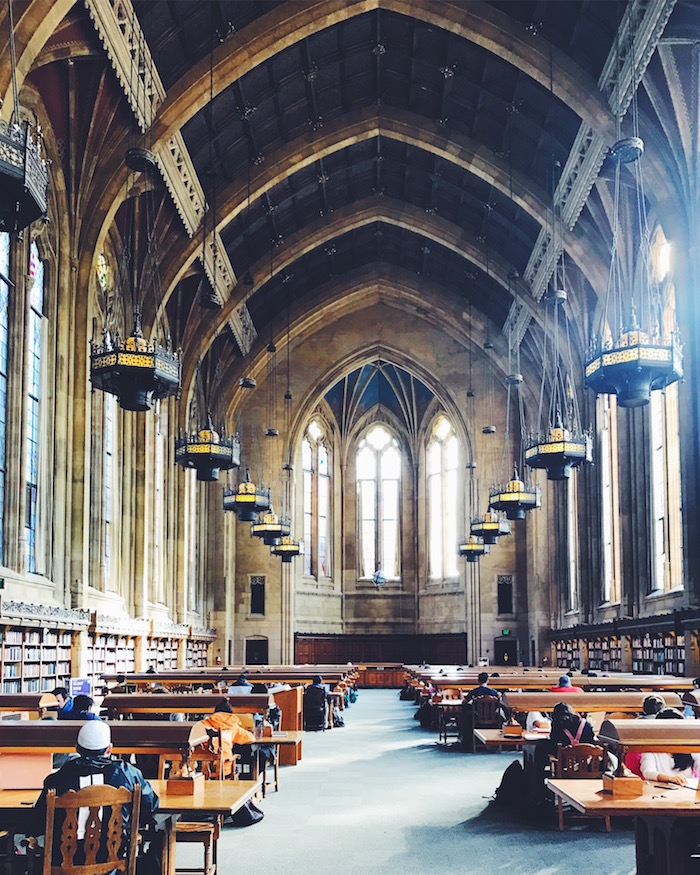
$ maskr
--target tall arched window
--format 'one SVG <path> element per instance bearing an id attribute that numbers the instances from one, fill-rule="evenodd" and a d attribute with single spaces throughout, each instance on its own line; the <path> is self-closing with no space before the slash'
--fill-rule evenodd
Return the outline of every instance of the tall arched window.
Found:
<path id="1" fill-rule="evenodd" d="M 401 473 L 401 455 L 397 439 L 383 425 L 374 425 L 360 442 L 356 458 L 359 529 L 359 573 L 361 578 L 370 579 L 379 568 L 386 579 L 398 579 L 400 575 L 400 529 L 399 520 Z"/>
<path id="2" fill-rule="evenodd" d="M 8 339 L 9 323 L 8 318 L 10 255 L 10 235 L 3 232 L 0 236 L 0 564 L 4 563 L 4 504 L 6 465 L 6 434 L 7 412 L 7 380 Z"/>
<path id="3" fill-rule="evenodd" d="M 682 500 L 681 483 L 678 384 L 674 383 L 665 389 L 652 392 L 649 408 L 651 473 L 651 545 L 652 555 L 650 592 L 660 592 L 683 587 L 682 552 Z M 652 267 L 660 287 L 662 309 L 660 313 L 661 331 L 664 337 L 668 337 L 676 325 L 675 302 L 675 288 L 672 276 L 671 249 L 660 226 L 655 232 L 651 250 Z"/>
<path id="4" fill-rule="evenodd" d="M 619 602 L 620 563 L 619 558 L 618 470 L 617 455 L 617 400 L 615 395 L 602 395 L 597 398 L 596 416 L 597 420 L 599 444 L 601 504 L 601 568 L 602 572 L 601 603 Z"/>
<path id="5" fill-rule="evenodd" d="M 444 415 L 440 415 L 433 424 L 427 449 L 428 503 L 429 577 L 434 580 L 458 576 L 457 557 L 457 499 L 459 446 L 452 425 Z"/>
<path id="6" fill-rule="evenodd" d="M 307 429 L 302 445 L 304 537 L 304 574 L 318 578 L 331 576 L 330 546 L 330 479 L 331 475 L 330 462 L 331 458 L 326 436 L 323 429 L 317 420 L 312 420 Z"/>
<path id="7" fill-rule="evenodd" d="M 26 556 L 27 570 L 33 573 L 39 572 L 37 554 L 37 528 L 39 496 L 39 467 L 41 434 L 40 425 L 42 378 L 43 315 L 44 297 L 44 266 L 39 257 L 36 243 L 32 243 L 30 249 L 30 259 L 29 272 L 30 279 L 28 328 L 27 335 L 27 390 L 25 460 L 25 475 L 26 497 L 25 520 Z"/>
<path id="8" fill-rule="evenodd" d="M 577 499 L 578 495 L 577 472 L 573 470 L 567 484 L 566 507 L 566 533 L 567 567 L 568 588 L 567 611 L 576 611 L 579 605 L 578 582 L 578 552 Z"/>
<path id="9" fill-rule="evenodd" d="M 159 401 L 157 405 L 155 436 L 154 482 L 154 512 L 153 517 L 154 523 L 153 546 L 153 601 L 160 604 L 165 603 L 165 505 L 166 483 L 165 460 L 167 435 L 166 414 L 167 408 Z"/>

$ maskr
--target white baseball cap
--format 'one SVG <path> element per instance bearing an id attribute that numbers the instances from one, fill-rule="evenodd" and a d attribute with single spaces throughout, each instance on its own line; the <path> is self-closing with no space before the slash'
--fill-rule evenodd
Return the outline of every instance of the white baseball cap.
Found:
<path id="1" fill-rule="evenodd" d="M 86 722 L 81 728 L 77 737 L 77 745 L 85 750 L 92 751 L 101 751 L 107 748 L 111 743 L 111 734 L 110 727 L 105 723 L 100 720 L 91 720 Z"/>

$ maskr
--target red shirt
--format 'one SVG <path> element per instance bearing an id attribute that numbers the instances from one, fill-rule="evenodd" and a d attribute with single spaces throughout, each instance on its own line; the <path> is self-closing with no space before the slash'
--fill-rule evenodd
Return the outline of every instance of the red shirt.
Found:
<path id="1" fill-rule="evenodd" d="M 585 691 L 578 686 L 568 685 L 569 686 L 558 687 L 554 687 L 550 688 L 550 692 L 558 692 L 563 693 L 567 692 L 576 693 L 582 693 Z"/>

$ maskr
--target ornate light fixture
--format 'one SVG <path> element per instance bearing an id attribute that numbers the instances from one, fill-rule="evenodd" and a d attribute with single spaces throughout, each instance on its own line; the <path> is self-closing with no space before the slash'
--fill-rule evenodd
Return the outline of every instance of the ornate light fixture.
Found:
<path id="1" fill-rule="evenodd" d="M 219 396 L 220 361 L 217 354 L 218 338 L 215 339 L 210 352 L 210 359 L 216 359 L 213 378 L 209 379 L 205 369 L 199 361 L 195 378 L 195 393 L 190 406 L 190 413 L 187 433 L 180 432 L 175 442 L 175 462 L 185 469 L 195 469 L 197 473 L 197 480 L 209 482 L 219 480 L 219 470 L 228 470 L 233 467 L 239 467 L 241 462 L 241 444 L 237 435 L 227 436 L 223 425 L 216 431 L 213 425 L 211 410 Z M 219 422 L 224 423 L 224 416 L 219 409 Z"/>
<path id="2" fill-rule="evenodd" d="M 181 383 L 181 364 L 179 354 L 168 345 L 164 346 L 154 340 L 151 344 L 145 339 L 142 331 L 140 314 L 137 309 L 134 315 L 133 330 L 124 341 L 107 327 L 103 332 L 102 344 L 91 343 L 90 374 L 93 387 L 116 396 L 122 409 L 140 412 L 150 410 L 156 400 L 179 395 Z"/>
<path id="3" fill-rule="evenodd" d="M 490 553 L 490 547 L 484 543 L 481 539 L 471 534 L 467 539 L 458 545 L 458 552 L 460 556 L 465 557 L 467 562 L 473 563 L 477 562 L 484 555 Z"/>
<path id="4" fill-rule="evenodd" d="M 20 122 L 16 65 L 12 0 L 8 0 L 9 39 L 13 102 L 12 114 L 9 121 L 0 120 L 0 231 L 19 232 L 38 219 L 46 217 L 48 196 L 48 164 L 42 154 L 43 142 L 39 125 L 34 132 L 29 121 Z"/>
<path id="5" fill-rule="evenodd" d="M 223 510 L 236 512 L 240 522 L 254 522 L 258 514 L 270 509 L 270 490 L 262 486 L 258 487 L 251 481 L 250 470 L 246 469 L 243 481 L 239 483 L 237 488 L 228 488 L 223 491 Z"/>
<path id="6" fill-rule="evenodd" d="M 179 435 L 175 443 L 175 461 L 185 469 L 195 469 L 197 473 L 197 480 L 211 482 L 219 479 L 219 471 L 240 466 L 241 454 L 240 442 L 237 436 L 223 437 L 214 429 L 210 414 L 207 414 L 207 426 L 194 433 Z"/>
<path id="7" fill-rule="evenodd" d="M 491 487 L 489 497 L 489 509 L 504 512 L 508 520 L 523 520 L 527 511 L 541 507 L 541 494 L 538 486 L 520 479 L 517 462 L 513 467 L 513 477 L 506 483 L 497 483 Z M 523 379 L 520 369 L 519 348 L 513 338 L 513 323 L 509 331 L 508 356 L 508 374 L 506 378 L 506 421 L 505 425 L 503 455 L 500 470 L 505 470 L 506 460 L 510 451 L 509 443 L 511 404 L 511 397 L 514 389 L 517 395 L 520 426 L 519 452 L 522 458 L 524 411 L 520 389 Z M 514 280 L 516 276 L 515 272 L 511 272 L 510 277 Z"/>
<path id="8" fill-rule="evenodd" d="M 292 533 L 291 517 L 292 513 L 292 486 L 293 466 L 291 460 L 291 417 L 293 397 L 291 390 L 290 351 L 290 315 L 288 298 L 287 307 L 286 357 L 286 388 L 284 396 L 284 435 L 286 442 L 287 455 L 282 467 L 283 488 L 282 499 L 282 522 L 287 528 L 286 533 L 271 548 L 271 554 L 280 557 L 283 563 L 290 563 L 294 557 L 300 555 L 303 549 L 303 543 L 295 539 Z"/>
<path id="9" fill-rule="evenodd" d="M 615 163 L 612 253 L 605 303 L 596 331 L 592 334 L 585 360 L 585 384 L 597 394 L 615 394 L 621 407 L 637 407 L 648 404 L 652 390 L 662 389 L 683 377 L 683 360 L 679 329 L 675 323 L 670 331 L 663 326 L 661 294 L 650 256 L 651 244 L 640 159 L 644 151 L 644 142 L 639 136 L 636 88 L 632 97 L 632 137 L 620 138 L 621 123 L 624 112 L 621 93 L 617 113 L 618 140 L 613 146 L 610 154 Z M 635 277 L 625 276 L 620 250 L 621 216 L 627 213 L 621 208 L 623 165 L 629 165 L 633 175 L 633 184 L 630 189 L 631 207 L 628 214 L 634 217 L 637 226 L 626 229 L 631 247 L 638 238 L 637 257 L 628 259 L 628 263 L 636 266 Z M 636 27 L 629 27 L 630 51 L 633 51 Z"/>
<path id="10" fill-rule="evenodd" d="M 104 320 L 101 344 L 91 340 L 90 375 L 93 388 L 114 394 L 123 409 L 140 412 L 151 409 L 155 401 L 179 395 L 181 386 L 181 362 L 179 352 L 174 350 L 162 320 L 164 311 L 160 280 L 155 221 L 156 212 L 155 193 L 163 190 L 154 154 L 144 145 L 130 147 L 125 154 L 127 173 L 123 211 L 123 229 L 118 274 L 118 296 L 108 309 Z M 147 290 L 151 293 L 149 303 L 154 313 L 153 338 L 150 342 L 143 335 L 141 320 Z M 134 194 L 137 173 L 147 182 L 143 194 Z M 128 312 L 134 318 L 131 333 L 124 339 L 127 329 Z M 135 53 L 132 63 L 137 63 Z"/>
<path id="11" fill-rule="evenodd" d="M 583 430 L 577 396 L 572 384 L 573 364 L 568 318 L 563 310 L 567 297 L 567 283 L 564 248 L 562 244 L 560 258 L 555 266 L 550 282 L 544 328 L 544 342 L 537 431 L 527 434 L 525 440 L 525 462 L 532 468 L 546 469 L 548 480 L 564 480 L 570 477 L 571 469 L 592 460 L 592 440 L 590 434 Z M 555 250 L 561 229 L 561 217 L 557 211 L 555 201 L 556 182 L 555 171 L 561 167 L 555 160 L 551 179 L 552 197 L 552 238 Z M 561 327 L 560 311 L 566 335 L 566 368 L 560 348 Z M 549 399 L 546 420 L 544 414 L 545 397 Z M 550 325 L 549 311 L 554 311 Z"/>
<path id="12" fill-rule="evenodd" d="M 489 505 L 491 509 L 504 511 L 508 520 L 521 520 L 525 518 L 525 512 L 541 507 L 541 495 L 539 487 L 520 480 L 517 467 L 514 466 L 512 479 L 506 485 L 495 485 L 490 492 Z"/>
<path id="13" fill-rule="evenodd" d="M 470 527 L 470 534 L 482 539 L 484 544 L 490 546 L 495 545 L 499 537 L 506 536 L 511 534 L 511 528 L 510 523 L 506 517 L 501 513 L 492 511 L 488 511 L 482 516 L 473 518 Z"/>
<path id="14" fill-rule="evenodd" d="M 284 537 L 270 548 L 270 553 L 281 558 L 283 563 L 291 563 L 292 559 L 301 554 L 301 544 L 290 535 Z"/>

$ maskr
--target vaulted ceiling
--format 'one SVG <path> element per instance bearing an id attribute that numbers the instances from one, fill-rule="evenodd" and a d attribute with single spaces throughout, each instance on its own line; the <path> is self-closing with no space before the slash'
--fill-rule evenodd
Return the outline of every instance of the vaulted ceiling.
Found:
<path id="1" fill-rule="evenodd" d="M 563 221 L 562 241 L 569 268 L 572 332 L 578 356 L 585 346 L 588 324 L 606 284 L 612 197 L 607 147 L 617 138 L 614 106 L 628 107 L 634 83 L 644 74 L 639 100 L 642 135 L 647 137 L 651 208 L 660 214 L 694 185 L 686 108 L 697 92 L 698 5 L 682 0 L 508 0 L 488 2 L 444 0 L 316 0 L 288 2 L 241 0 L 133 0 L 133 5 L 105 0 L 55 1 L 43 25 L 53 31 L 37 37 L 42 0 L 31 0 L 19 18 L 20 68 L 42 98 L 60 151 L 68 205 L 84 211 L 79 237 L 89 253 L 120 217 L 125 190 L 124 148 L 137 140 L 170 161 L 157 183 L 156 211 L 165 312 L 185 351 L 185 374 L 191 380 L 196 360 L 218 334 L 227 337 L 227 372 L 232 381 L 263 355 L 268 334 L 283 332 L 289 308 L 293 333 L 311 330 L 308 313 L 332 314 L 345 293 L 373 277 L 407 293 L 466 337 L 465 308 L 474 308 L 475 339 L 512 330 L 523 342 L 523 353 L 535 372 L 542 344 L 539 305 L 558 250 L 549 233 L 553 189 Z M 202 281 L 203 223 L 211 231 L 214 214 L 225 264 L 207 271 L 224 306 L 217 314 L 199 314 L 197 297 Z M 120 18 L 120 31 L 138 47 L 119 75 L 119 45 L 99 16 Z M 138 135 L 134 118 L 154 79 L 152 111 L 141 110 L 144 133 Z M 93 163 L 76 169 L 81 150 Z"/>

